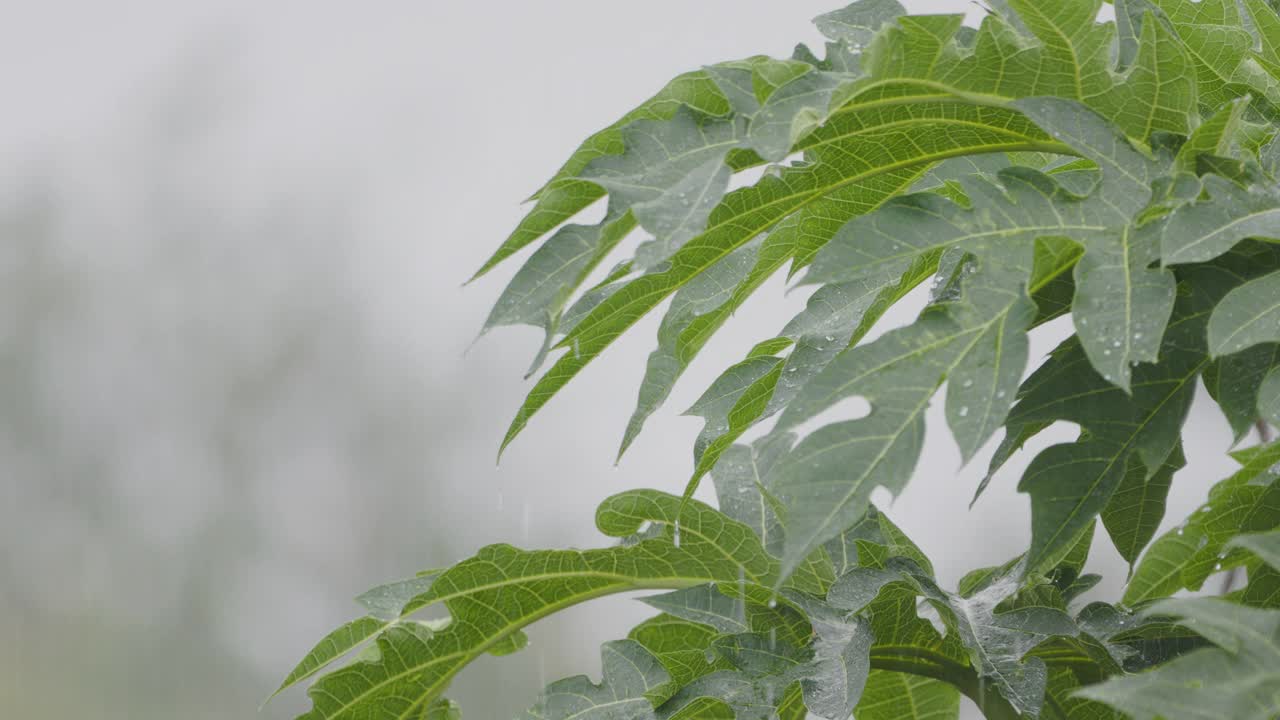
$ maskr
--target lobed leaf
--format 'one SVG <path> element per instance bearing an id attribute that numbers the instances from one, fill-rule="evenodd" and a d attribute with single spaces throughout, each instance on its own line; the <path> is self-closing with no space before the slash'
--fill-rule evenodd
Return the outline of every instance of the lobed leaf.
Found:
<path id="1" fill-rule="evenodd" d="M 1241 469 L 1212 488 L 1207 501 L 1177 527 L 1158 538 L 1135 568 L 1124 594 L 1124 603 L 1131 605 L 1168 596 L 1181 589 L 1198 589 L 1213 571 L 1231 565 L 1223 551 L 1227 543 L 1238 534 L 1271 529 L 1280 523 L 1280 485 L 1272 468 L 1280 459 L 1280 445 L 1272 444 L 1254 453 Z"/>
<path id="2" fill-rule="evenodd" d="M 679 588 L 717 581 L 734 582 L 741 576 L 754 585 L 767 588 L 775 584 L 778 563 L 767 555 L 750 529 L 697 502 L 648 491 L 634 491 L 614 496 L 601 505 L 596 523 L 608 536 L 627 537 L 649 524 L 661 531 L 637 542 L 607 549 L 580 551 L 524 551 L 505 545 L 488 546 L 473 558 L 444 571 L 427 591 L 405 605 L 404 613 L 443 603 L 451 621 L 436 633 L 415 622 L 396 622 L 376 637 L 377 655 L 326 675 L 312 687 L 310 720 L 341 718 L 404 718 L 435 700 L 461 668 L 535 620 L 579 602 L 612 593 L 645 588 Z M 674 541 L 677 523 L 680 528 L 680 542 Z"/>
<path id="3" fill-rule="evenodd" d="M 1280 683 L 1280 612 L 1247 608 L 1221 599 L 1199 599 L 1167 600 L 1150 607 L 1149 613 L 1174 617 L 1218 646 L 1193 651 L 1151 671 L 1131 676 L 1116 678 L 1081 691 L 1083 696 L 1118 708 L 1136 720 L 1178 720 L 1209 717 L 1229 717 L 1244 720 L 1267 720 L 1280 712 L 1280 698 L 1274 690 Z"/>
<path id="4" fill-rule="evenodd" d="M 523 720 L 655 720 L 654 706 L 666 700 L 672 692 L 671 677 L 654 656 L 635 640 L 621 640 L 603 644 L 602 651 L 603 680 L 598 686 L 583 675 L 558 681 L 548 686 L 535 705 L 522 714 Z"/>

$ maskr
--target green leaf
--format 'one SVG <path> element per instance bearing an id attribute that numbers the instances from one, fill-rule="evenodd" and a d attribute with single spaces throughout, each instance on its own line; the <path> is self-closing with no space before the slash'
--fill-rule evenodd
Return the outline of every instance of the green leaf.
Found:
<path id="1" fill-rule="evenodd" d="M 1244 117 L 1250 98 L 1246 96 L 1229 103 L 1212 117 L 1193 131 L 1185 144 L 1180 148 L 1175 163 L 1178 170 L 1191 173 L 1196 172 L 1198 159 L 1201 155 L 1222 156 L 1229 156 Z"/>
<path id="2" fill-rule="evenodd" d="M 1228 543 L 1228 547 L 1237 547 L 1245 549 L 1251 552 L 1272 568 L 1280 570 L 1280 530 L 1273 530 L 1269 532 L 1243 535 L 1235 537 Z"/>
<path id="3" fill-rule="evenodd" d="M 1084 240 L 1086 251 L 1075 270 L 1075 296 L 1072 310 L 1078 336 L 1091 362 L 1107 380 L 1129 391 L 1133 364 L 1155 362 L 1174 302 L 1175 282 L 1173 274 L 1168 270 L 1148 268 L 1158 257 L 1158 247 L 1152 238 L 1125 228 L 1119 235 L 1094 241 Z"/>
<path id="4" fill-rule="evenodd" d="M 812 646 L 801 648 L 773 635 L 744 633 L 720 638 L 712 644 L 713 651 L 728 661 L 734 669 L 705 675 L 686 686 L 660 709 L 663 717 L 678 715 L 690 705 L 706 699 L 717 699 L 734 709 L 737 718 L 771 718 L 787 701 L 786 689 L 796 684 L 800 686 L 805 707 L 824 718 L 846 718 L 856 704 L 869 669 L 869 648 L 873 637 L 864 622 L 845 619 L 816 601 L 806 600 L 806 607 L 814 624 L 816 639 Z"/>
<path id="5" fill-rule="evenodd" d="M 643 622 L 631 631 L 628 637 L 644 646 L 663 666 L 680 688 L 705 674 L 732 667 L 721 658 L 707 658 L 712 641 L 720 634 L 708 626 L 691 622 L 668 615 L 659 615 Z"/>
<path id="6" fill-rule="evenodd" d="M 1235 602 L 1253 607 L 1268 608 L 1280 608 L 1280 572 L 1270 567 L 1260 566 L 1256 563 L 1248 566 L 1248 581 L 1247 586 L 1225 597 Z"/>
<path id="7" fill-rule="evenodd" d="M 1027 656 L 1032 650 L 1051 638 L 1077 635 L 1080 631 L 1073 619 L 1060 608 L 1044 604 L 1038 600 L 1018 598 L 1022 566 L 1016 566 L 1007 574 L 993 579 L 982 589 L 967 597 L 943 591 L 932 579 L 910 570 L 910 566 L 892 565 L 941 615 L 949 630 L 955 632 L 966 648 L 972 665 L 979 677 L 991 682 L 996 690 L 1020 713 L 1037 716 L 1043 703 L 1048 671 L 1044 659 Z"/>
<path id="8" fill-rule="evenodd" d="M 1079 696 L 1075 694 L 1082 684 L 1077 674 L 1068 668 L 1051 669 L 1046 694 L 1046 706 L 1052 708 L 1051 712 L 1044 713 L 1042 717 L 1062 718 L 1064 720 L 1126 720 L 1122 714 L 1100 703 Z"/>
<path id="9" fill-rule="evenodd" d="M 706 231 L 686 243 L 664 265 L 665 269 L 640 276 L 618 290 L 594 308 L 557 346 L 570 348 L 535 385 L 513 421 L 503 442 L 504 448 L 551 397 L 617 337 L 675 291 L 781 219 L 832 192 L 886 175 L 914 178 L 918 167 L 951 156 L 1022 149 L 1063 150 L 1024 120 L 1007 110 L 942 103 L 888 106 L 870 101 L 847 106 L 807 137 L 807 164 L 785 168 L 778 176 L 767 175 L 756 185 L 730 193 L 712 213 Z"/>
<path id="10" fill-rule="evenodd" d="M 571 290 L 581 284 L 603 259 L 635 226 L 633 215 L 612 216 L 593 226 L 569 224 L 560 229 L 545 243 L 538 248 L 507 285 L 485 322 L 481 332 L 486 332 L 494 327 L 524 324 L 544 328 L 545 339 L 529 371 L 535 372 L 545 357 L 559 328 L 561 318 Z"/>
<path id="11" fill-rule="evenodd" d="M 1205 371 L 1203 378 L 1206 388 L 1226 417 L 1233 430 L 1235 441 L 1239 442 L 1255 426 L 1260 414 L 1265 417 L 1267 412 L 1262 395 L 1266 385 L 1265 379 L 1280 362 L 1280 345 L 1271 343 L 1255 346 L 1243 351 L 1216 359 Z"/>
<path id="12" fill-rule="evenodd" d="M 697 718 L 698 714 L 690 714 L 690 710 L 705 708 L 708 701 L 717 701 L 731 707 L 735 720 L 768 720 L 790 701 L 789 691 L 795 684 L 794 677 L 812 657 L 812 652 L 760 634 L 741 634 L 721 637 L 712 643 L 712 652 L 725 660 L 734 669 L 718 671 L 701 677 L 684 687 L 659 709 L 659 718 Z"/>
<path id="13" fill-rule="evenodd" d="M 763 479 L 782 454 L 789 449 L 791 438 L 783 436 L 775 439 L 763 438 L 749 446 L 735 445 L 727 449 L 711 474 L 720 510 L 730 517 L 751 527 L 770 554 L 775 556 L 780 555 L 785 534 L 781 520 L 763 494 L 761 484 Z"/>
<path id="14" fill-rule="evenodd" d="M 1255 185 L 1246 188 L 1223 178 L 1213 175 L 1204 177 L 1204 191 L 1207 197 L 1176 208 L 1162 220 L 1144 231 L 1159 235 L 1162 261 L 1167 265 L 1207 261 L 1219 256 L 1246 238 L 1280 239 L 1280 192 L 1274 187 Z"/>
<path id="15" fill-rule="evenodd" d="M 1280 697 L 1274 690 L 1280 683 L 1280 611 L 1257 610 L 1216 599 L 1167 600 L 1151 607 L 1148 613 L 1173 616 L 1218 646 L 1194 651 L 1149 672 L 1112 679 L 1103 684 L 1083 689 L 1081 695 L 1122 710 L 1135 720 L 1179 720 L 1210 717 L 1228 717 L 1241 720 L 1269 720 L 1280 712 Z"/>
<path id="16" fill-rule="evenodd" d="M 1167 496 L 1174 474 L 1187 464 L 1179 444 L 1156 472 L 1152 474 L 1136 454 L 1131 456 L 1128 468 L 1111 498 L 1102 511 L 1101 517 L 1119 553 L 1132 567 L 1143 550 L 1151 540 L 1164 516 Z"/>
<path id="17" fill-rule="evenodd" d="M 523 719 L 531 720 L 654 720 L 654 706 L 666 700 L 673 690 L 670 676 L 656 658 L 635 640 L 621 640 L 603 644 L 602 651 L 603 681 L 597 686 L 584 675 L 558 681 L 548 686 L 535 705 L 524 713 Z"/>
<path id="18" fill-rule="evenodd" d="M 388 623 L 380 619 L 367 616 L 342 625 L 325 636 L 296 666 L 272 695 L 273 697 L 288 688 L 314 675 L 334 661 L 362 645 L 385 628 Z"/>
<path id="19" fill-rule="evenodd" d="M 1280 485 L 1272 468 L 1280 459 L 1280 444 L 1272 444 L 1253 454 L 1239 471 L 1213 487 L 1206 502 L 1177 527 L 1158 538 L 1139 562 L 1124 593 L 1124 603 L 1131 605 L 1168 596 L 1181 589 L 1199 589 L 1207 577 L 1217 569 L 1231 567 L 1240 559 L 1222 555 L 1226 543 L 1238 534 L 1271 529 L 1280 523 Z"/>
<path id="20" fill-rule="evenodd" d="M 1167 29 L 1157 21 L 1143 22 L 1136 58 L 1123 83 L 1116 84 L 1107 67 L 1111 40 L 1107 33 L 1099 32 L 1096 20 L 1100 2 L 1035 3 L 1029 0 L 1011 0 L 1010 4 L 1028 28 L 1043 44 L 1039 65 L 1046 77 L 1040 81 L 1041 94 L 1083 101 L 1099 110 L 1133 137 L 1143 141 L 1155 130 L 1186 133 L 1189 111 L 1196 97 L 1194 70 L 1184 50 Z"/>
<path id="21" fill-rule="evenodd" d="M 1214 356 L 1226 355 L 1240 351 L 1261 343 L 1280 341 L 1280 271 L 1253 280 L 1231 291 L 1214 310 L 1208 324 L 1209 346 Z"/>
<path id="22" fill-rule="evenodd" d="M 1271 369 L 1257 388 L 1257 409 L 1262 418 L 1272 425 L 1280 425 L 1280 371 Z M 1277 346 L 1273 346 L 1268 349 L 1273 356 L 1277 350 Z M 1272 368 L 1276 364 L 1273 359 Z"/>
<path id="23" fill-rule="evenodd" d="M 721 634 L 738 634 L 752 632 L 755 625 L 779 623 L 775 610 L 751 605 L 745 597 L 730 597 L 718 591 L 714 585 L 708 584 L 684 589 L 665 594 L 643 598 L 645 604 L 674 617 L 708 626 Z M 753 619 L 765 610 L 769 611 L 767 620 L 772 622 L 763 622 Z"/>
<path id="24" fill-rule="evenodd" d="M 583 169 L 581 175 L 605 188 L 609 195 L 612 211 L 616 213 L 629 209 L 641 227 L 654 236 L 654 240 L 642 245 L 636 252 L 635 267 L 640 271 L 656 265 L 705 227 L 707 218 L 723 196 L 732 171 L 726 161 L 729 152 L 742 144 L 746 129 L 745 118 L 700 118 L 686 108 L 681 108 L 669 119 L 636 121 L 620 130 L 625 150 L 622 154 L 603 156 L 594 160 Z"/>
<path id="25" fill-rule="evenodd" d="M 1142 391 L 1132 408 L 1121 398 L 1107 398 L 1109 383 L 1094 374 L 1076 345 L 1051 372 L 1061 372 L 1054 383 L 1064 401 L 1096 396 L 1098 417 L 1108 409 L 1121 411 L 1106 420 L 1089 416 L 1089 423 L 1111 422 L 1115 425 L 1097 425 L 1102 431 L 1074 443 L 1051 446 L 1035 457 L 1020 482 L 1019 490 L 1032 496 L 1032 542 L 1029 556 L 1035 565 L 1064 545 L 1104 509 L 1123 479 L 1131 454 L 1137 452 L 1148 473 L 1152 462 L 1141 456 L 1143 446 L 1158 464 L 1164 460 L 1158 449 L 1174 444 L 1193 395 L 1196 364 L 1165 365 L 1148 377 L 1139 376 L 1133 387 Z M 1047 403 L 1036 410 L 1041 398 L 1027 398 L 1025 415 L 1016 407 L 1009 424 L 1014 425 L 1046 417 Z M 1066 410 L 1075 413 L 1085 409 L 1082 402 Z"/>
<path id="26" fill-rule="evenodd" d="M 1205 340 L 1206 314 L 1233 288 L 1271 266 L 1276 261 L 1269 247 L 1244 246 L 1208 265 L 1186 269 L 1185 293 L 1178 297 L 1158 364 L 1138 366 L 1135 370 L 1132 397 L 1112 387 L 1089 367 L 1077 342 L 1069 339 L 1025 384 L 1031 388 L 1009 415 L 1009 428 L 1036 427 L 1059 419 L 1076 423 L 1088 432 L 1077 442 L 1052 446 L 1039 454 L 1029 466 L 1018 488 L 1032 496 L 1032 544 L 1029 556 L 1034 563 L 1064 544 L 1103 510 L 1123 478 L 1131 453 L 1136 452 L 1150 474 L 1158 471 L 1176 444 L 1194 393 L 1194 381 L 1209 361 Z"/>
<path id="27" fill-rule="evenodd" d="M 1135 362 L 1155 362 L 1174 299 L 1174 276 L 1166 270 L 1147 269 L 1159 256 L 1155 240 L 1134 231 L 1129 223 L 1151 198 L 1151 185 L 1158 172 L 1158 166 L 1144 158 L 1095 116 L 1059 99 L 1032 99 L 1015 103 L 1043 128 L 1096 163 L 1103 172 L 1103 186 L 1094 192 L 1114 206 L 1105 231 L 1065 233 L 1085 247 L 1085 253 L 1075 267 L 1075 294 L 1072 311 L 1077 333 L 1090 361 L 1107 380 L 1128 391 L 1132 366 Z"/>
<path id="28" fill-rule="evenodd" d="M 1196 68 L 1186 50 L 1166 25 L 1149 11 L 1142 16 L 1139 37 L 1129 45 L 1137 55 L 1132 67 L 1121 58 L 1123 65 L 1129 69 L 1124 81 L 1115 85 L 1108 101 L 1113 114 L 1107 115 L 1131 137 L 1144 141 L 1155 132 L 1188 133 L 1194 116 L 1192 110 L 1197 104 Z M 1125 15 L 1124 11 L 1117 11 L 1117 19 Z"/>
<path id="29" fill-rule="evenodd" d="M 485 262 L 472 279 L 482 276 L 502 261 L 536 240 L 604 195 L 604 189 L 595 183 L 577 176 L 592 161 L 605 156 L 621 154 L 624 150 L 621 128 L 635 121 L 669 119 L 682 107 L 687 107 L 705 115 L 720 116 L 730 113 L 729 103 L 710 76 L 704 71 L 695 71 L 677 76 L 658 93 L 608 127 L 585 140 L 549 182 L 533 196 L 538 202 L 497 251 Z"/>
<path id="30" fill-rule="evenodd" d="M 859 702 L 870 670 L 870 651 L 874 638 L 870 625 L 859 618 L 852 618 L 831 605 L 791 592 L 788 596 L 801 607 L 811 622 L 815 636 L 813 646 L 813 658 L 798 674 L 806 707 L 810 712 L 832 720 L 842 720 L 849 717 Z"/>
<path id="31" fill-rule="evenodd" d="M 862 338 L 890 307 L 932 274 L 937 264 L 937 253 L 930 253 L 916 260 L 901 277 L 825 285 L 811 296 L 805 309 L 789 322 L 777 340 L 793 346 L 788 356 L 780 360 L 767 372 L 743 387 L 733 403 L 724 403 L 712 412 L 697 412 L 708 421 L 695 446 L 695 470 L 686 491 L 691 492 L 701 477 L 717 463 L 723 450 L 753 425 L 785 408 L 805 384 L 845 349 Z M 743 363 L 727 369 L 713 384 L 707 395 L 715 394 L 717 388 L 732 383 Z"/>
<path id="32" fill-rule="evenodd" d="M 708 389 L 684 414 L 706 418 L 706 422 L 695 443 L 694 456 L 699 465 L 695 476 L 700 477 L 735 439 L 763 412 L 769 401 L 783 368 L 784 359 L 768 355 L 756 355 L 732 366 L 716 379 Z M 686 495 L 690 495 L 694 489 L 692 485 L 686 489 Z"/>
<path id="33" fill-rule="evenodd" d="M 824 545 L 834 565 L 836 577 L 842 577 L 855 568 L 873 563 L 860 557 L 859 546 L 869 544 L 882 549 L 891 557 L 903 557 L 910 560 L 929 575 L 933 574 L 932 564 L 919 548 L 881 511 L 872 504 L 861 520 Z M 847 603 L 841 606 L 851 609 L 855 608 Z"/>
<path id="34" fill-rule="evenodd" d="M 712 582 L 736 582 L 739 577 L 759 588 L 774 586 L 778 564 L 764 552 L 754 532 L 700 503 L 651 491 L 633 491 L 609 498 L 596 514 L 600 530 L 614 537 L 630 537 L 648 523 L 660 530 L 637 542 L 607 549 L 580 551 L 524 551 L 505 545 L 493 545 L 441 574 L 428 591 L 405 606 L 406 615 L 429 605 L 444 604 L 452 621 L 433 634 L 418 623 L 395 623 L 377 637 L 378 657 L 358 662 L 322 677 L 310 691 L 313 707 L 307 720 L 347 718 L 399 718 L 438 697 L 458 670 L 530 623 L 573 604 L 608 594 L 646 588 L 680 588 Z M 677 523 L 681 540 L 675 543 Z"/>
<path id="35" fill-rule="evenodd" d="M 808 277 L 814 281 L 843 282 L 902 275 L 918 258 L 957 247 L 979 258 L 959 300 L 933 306 L 914 325 L 888 333 L 870 345 L 853 348 L 826 365 L 802 388 L 780 417 L 775 433 L 792 429 L 845 399 L 859 395 L 872 406 L 869 417 L 825 426 L 805 438 L 771 473 L 766 485 L 783 502 L 791 527 L 804 527 L 805 534 L 790 533 L 784 559 L 784 570 L 857 519 L 876 485 L 897 493 L 909 477 L 919 454 L 925 408 L 940 383 L 948 382 L 948 420 L 965 456 L 971 456 L 1004 420 L 1027 360 L 1025 334 L 1036 312 L 1025 288 L 1035 263 L 1035 240 L 1045 236 L 1085 237 L 1110 231 L 1109 218 L 1125 223 L 1140 201 L 1117 202 L 1114 197 L 1124 191 L 1129 196 L 1147 180 L 1105 153 L 1127 153 L 1100 120 L 1080 107 L 1043 102 L 1032 105 L 1031 111 L 1052 119 L 1061 133 L 1099 157 L 1105 172 L 1094 195 L 1083 199 L 1061 189 L 1048 175 L 1013 167 L 1001 173 L 1001 186 L 975 177 L 965 188 L 975 207 L 966 209 L 930 193 L 908 196 L 846 226 L 816 258 Z M 1070 264 L 1047 273 L 1042 283 L 1065 270 Z"/>
<path id="36" fill-rule="evenodd" d="M 826 122 L 834 108 L 832 100 L 857 77 L 849 73 L 819 71 L 804 63 L 792 61 L 772 61 L 763 67 L 785 66 L 785 79 L 762 100 L 757 108 L 750 110 L 739 108 L 739 112 L 749 114 L 750 122 L 745 145 L 767 161 L 776 162 L 783 160 L 798 141 L 811 130 Z M 794 72 L 792 68 L 801 68 L 801 72 Z M 756 78 L 761 68 L 757 66 Z"/>
<path id="37" fill-rule="evenodd" d="M 536 204 L 503 243 L 472 276 L 472 281 L 486 274 L 504 260 L 540 238 L 605 195 L 604 189 L 594 183 L 572 177 L 566 177 L 549 182 L 542 190 Z"/>
<path id="38" fill-rule="evenodd" d="M 807 165 L 729 195 L 713 213 L 706 230 L 672 258 L 669 269 L 640 276 L 602 302 L 563 339 L 558 347 L 573 348 L 538 383 L 518 413 L 503 443 L 508 443 L 547 400 L 629 326 L 672 293 L 769 226 L 781 222 L 780 228 L 802 228 L 804 221 L 792 217 L 810 212 L 820 227 L 816 239 L 794 247 L 795 266 L 802 266 L 828 235 L 827 218 L 839 218 L 844 203 L 878 204 L 885 196 L 866 202 L 862 186 L 875 190 L 876 178 L 950 157 L 976 153 L 1027 150 L 1070 152 L 1059 145 L 1041 142 L 1037 132 L 1018 128 L 1017 114 L 1001 117 L 1002 105 L 1017 98 L 1056 94 L 1080 100 L 1143 139 L 1152 131 L 1184 132 L 1195 101 L 1189 80 L 1188 62 L 1175 36 L 1148 22 L 1125 82 L 1111 69 L 1108 53 L 1111 37 L 1105 26 L 1094 23 L 1099 0 L 1071 0 L 1050 13 L 1026 1 L 1016 3 L 1038 44 L 1020 36 L 995 15 L 970 39 L 961 29 L 959 16 L 901 18 L 896 25 L 885 25 L 867 48 L 862 79 L 802 62 L 754 58 L 707 69 L 735 113 L 748 119 L 746 144 L 767 158 L 780 158 L 790 150 L 805 151 Z M 693 353 L 662 349 L 663 358 L 641 396 L 640 405 L 627 433 L 630 439 Z M 895 4 L 872 2 L 826 18 L 837 34 L 863 37 L 898 12 Z M 730 313 L 762 277 L 753 272 L 754 282 L 726 309 Z M 718 311 L 704 323 L 713 331 L 726 314 Z M 755 161 L 730 162 L 743 168 Z M 1141 345 L 1133 359 L 1144 357 Z"/>
<path id="39" fill-rule="evenodd" d="M 905 14 L 905 9 L 895 0 L 859 0 L 842 9 L 821 15 L 814 19 L 814 23 L 822 34 L 833 40 L 841 41 L 855 48 L 865 46 L 882 26 Z"/>
<path id="40" fill-rule="evenodd" d="M 722 324 L 756 287 L 775 272 L 790 256 L 790 248 L 777 246 L 771 236 L 765 245 L 753 241 L 740 248 L 702 274 L 694 278 L 677 292 L 660 326 L 658 334 L 659 346 L 650 354 L 640 389 L 636 407 L 628 423 L 618 454 L 619 459 L 639 434 L 649 416 L 665 402 L 676 382 L 713 331 Z M 690 334 L 696 335 L 692 342 L 687 339 Z"/>
<path id="41" fill-rule="evenodd" d="M 367 616 L 351 621 L 330 632 L 307 654 L 289 674 L 271 697 L 273 698 L 286 689 L 313 676 L 328 665 L 360 647 L 399 618 L 403 607 L 416 596 L 428 590 L 439 572 L 432 571 L 404 580 L 378 586 L 360 595 L 356 600 L 369 612 Z M 430 630 L 432 626 L 428 625 L 424 629 Z"/>
<path id="42" fill-rule="evenodd" d="M 368 611 L 370 616 L 390 621 L 400 617 L 405 606 L 416 597 L 428 591 L 441 570 L 435 570 L 421 573 L 411 578 L 378 586 L 362 593 L 355 600 Z"/>

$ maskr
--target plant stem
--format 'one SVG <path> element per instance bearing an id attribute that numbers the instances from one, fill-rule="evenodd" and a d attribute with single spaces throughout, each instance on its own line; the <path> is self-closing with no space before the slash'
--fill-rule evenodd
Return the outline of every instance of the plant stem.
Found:
<path id="1" fill-rule="evenodd" d="M 976 704 L 987 720 L 1020 720 L 1023 716 L 994 688 L 988 688 L 985 681 L 977 676 L 973 671 L 969 671 L 963 679 L 958 678 L 951 681 L 956 687 Z"/>
<path id="2" fill-rule="evenodd" d="M 913 648 L 908 648 L 913 652 L 901 653 L 891 649 L 883 649 L 879 652 L 873 651 L 871 658 L 871 668 L 904 673 L 931 678 L 945 682 L 957 688 L 977 705 L 987 720 L 1023 720 L 1023 716 L 993 687 L 989 688 L 973 669 L 963 666 L 948 658 L 941 656 L 925 657 L 932 654 Z"/>

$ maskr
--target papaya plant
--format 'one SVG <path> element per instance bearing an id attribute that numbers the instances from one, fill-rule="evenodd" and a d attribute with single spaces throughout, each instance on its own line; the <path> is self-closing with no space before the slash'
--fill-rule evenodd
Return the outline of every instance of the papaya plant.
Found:
<path id="1" fill-rule="evenodd" d="M 863 0 L 815 19 L 826 47 L 724 62 L 686 73 L 582 144 L 532 199 L 532 209 L 476 275 L 536 244 L 501 295 L 484 327 L 531 324 L 546 332 L 530 374 L 549 363 L 510 424 L 504 448 L 552 397 L 638 320 L 669 300 L 618 455 L 622 455 L 714 332 L 775 273 L 814 288 L 803 311 L 714 380 L 690 412 L 704 418 L 683 497 L 641 488 L 606 499 L 595 518 L 608 543 L 585 551 L 488 546 L 459 564 L 374 589 L 359 598 L 368 613 L 330 633 L 290 672 L 281 689 L 314 678 L 348 655 L 350 662 L 313 680 L 306 720 L 416 720 L 460 717 L 445 695 L 451 680 L 478 656 L 520 651 L 526 626 L 571 605 L 614 593 L 648 590 L 654 616 L 602 648 L 602 680 L 574 677 L 549 684 L 522 717 L 541 720 L 956 718 L 964 694 L 990 719 L 1280 718 L 1280 444 L 1266 441 L 1280 417 L 1280 72 L 1280 16 L 1268 0 L 1118 0 L 1104 21 L 1101 0 L 996 1 L 975 29 L 959 15 L 909 15 L 893 0 Z M 1002 566 L 974 569 L 952 590 L 937 583 L 930 561 L 869 498 L 876 487 L 899 493 L 921 456 L 926 407 L 943 394 L 946 423 L 967 462 L 1002 431 L 986 480 L 1030 439 L 1059 420 L 1079 426 L 1079 437 L 1036 454 L 1017 487 L 1031 499 L 1031 545 Z M 1201 508 L 1158 538 L 1170 486 L 1184 464 L 1181 437 L 1196 386 L 1202 383 L 1236 433 L 1238 472 L 1213 486 Z M 1121 598 L 1085 601 L 1099 577 L 1085 572 L 1085 556 L 1103 533 L 1132 568 Z M 866 340 L 888 308 L 928 281 L 928 304 L 913 322 Z M 1029 368 L 1028 336 L 1059 317 L 1075 331 L 1036 368 Z M 1225 596 L 1182 597 L 1227 570 L 1244 578 Z M 850 398 L 862 398 L 870 412 L 821 424 L 822 416 Z M 598 223 L 572 222 L 597 201 L 608 205 Z M 701 482 L 713 483 L 717 508 L 692 498 Z"/>

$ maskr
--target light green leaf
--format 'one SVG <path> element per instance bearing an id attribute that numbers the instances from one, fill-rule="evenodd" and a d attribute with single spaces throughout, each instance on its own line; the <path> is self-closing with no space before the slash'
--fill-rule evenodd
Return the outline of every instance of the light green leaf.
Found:
<path id="1" fill-rule="evenodd" d="M 1280 63 L 1280 16 L 1272 6 L 1268 6 L 1264 0 L 1245 0 L 1244 4 L 1249 13 L 1261 42 L 1261 54 L 1264 59 L 1273 63 Z"/>
<path id="2" fill-rule="evenodd" d="M 1153 0 L 1168 16 L 1195 63 L 1201 104 L 1216 109 L 1250 92 L 1265 98 L 1272 103 L 1276 102 L 1278 87 L 1275 79 L 1263 67 L 1253 53 L 1255 39 L 1244 27 L 1235 0 Z"/>
<path id="3" fill-rule="evenodd" d="M 1260 165 L 1267 174 L 1274 179 L 1280 176 L 1280 132 L 1259 150 L 1259 157 Z"/>
<path id="4" fill-rule="evenodd" d="M 959 719 L 960 693 L 953 686 L 941 681 L 910 674 L 874 669 L 869 675 L 854 715 L 859 720 L 955 720 Z"/>
<path id="5" fill-rule="evenodd" d="M 671 676 L 676 685 L 681 687 L 706 674 L 731 667 L 723 659 L 707 656 L 711 643 L 719 634 L 708 626 L 683 620 L 669 615 L 659 615 L 645 621 L 633 628 L 627 637 L 639 643 L 657 659 Z"/>
<path id="6" fill-rule="evenodd" d="M 524 720 L 652 720 L 656 717 L 654 706 L 666 700 L 673 691 L 671 677 L 654 656 L 635 640 L 621 640 L 603 644 L 602 651 L 603 680 L 598 686 L 582 675 L 558 681 L 548 686 L 535 705 L 524 713 Z"/>
<path id="7" fill-rule="evenodd" d="M 1136 47 L 1136 60 L 1128 71 L 1124 81 L 1115 85 L 1108 99 L 1112 113 L 1106 113 L 1131 137 L 1145 141 L 1155 132 L 1187 133 L 1191 128 L 1198 95 L 1194 65 L 1186 50 L 1167 25 L 1148 11 L 1142 18 L 1139 39 L 1128 47 Z M 1118 10 L 1117 19 L 1124 16 L 1124 10 Z"/>
<path id="8" fill-rule="evenodd" d="M 884 27 L 866 49 L 864 78 L 850 83 L 847 75 L 800 63 L 759 58 L 724 64 L 708 71 L 738 114 L 749 117 L 748 135 L 771 158 L 796 150 L 806 152 L 806 167 L 768 176 L 755 187 L 730 194 L 712 214 L 706 231 L 671 258 L 671 268 L 639 277 L 601 303 L 562 340 L 559 347 L 572 348 L 533 389 L 503 442 L 509 442 L 550 397 L 621 333 L 670 294 L 772 224 L 795 229 L 805 223 L 790 218 L 812 207 L 816 218 L 836 217 L 839 203 L 863 202 L 858 187 L 875 183 L 878 177 L 950 157 L 985 152 L 1023 151 L 1073 152 L 1056 143 L 1040 143 L 1038 133 L 1018 127 L 1017 115 L 1000 117 L 1003 105 L 1017 98 L 1063 92 L 1144 137 L 1149 131 L 1182 132 L 1195 101 L 1178 62 L 1186 63 L 1174 37 L 1152 24 L 1143 37 L 1128 82 L 1119 82 L 1108 58 L 1111 36 L 1106 26 L 1093 23 L 1099 0 L 1070 0 L 1050 13 L 1029 2 L 1014 3 L 1032 18 L 1026 24 L 1038 43 L 1023 37 L 995 15 L 973 36 L 961 29 L 959 16 L 912 17 Z M 642 418 L 668 383 L 661 377 L 643 392 L 637 418 Z M 812 245 L 793 247 L 797 267 L 803 265 L 822 242 L 825 225 Z M 865 6 L 871 20 L 853 22 L 859 29 L 883 23 L 875 3 Z M 747 167 L 754 160 L 729 158 L 731 167 Z M 713 331 L 724 316 L 718 313 L 705 324 Z"/>
<path id="9" fill-rule="evenodd" d="M 1148 0 L 1114 0 L 1117 34 L 1117 41 L 1115 49 L 1115 60 L 1117 69 L 1122 71 L 1132 64 L 1137 55 L 1140 35 L 1145 28 L 1144 16 L 1155 9 Z"/>

